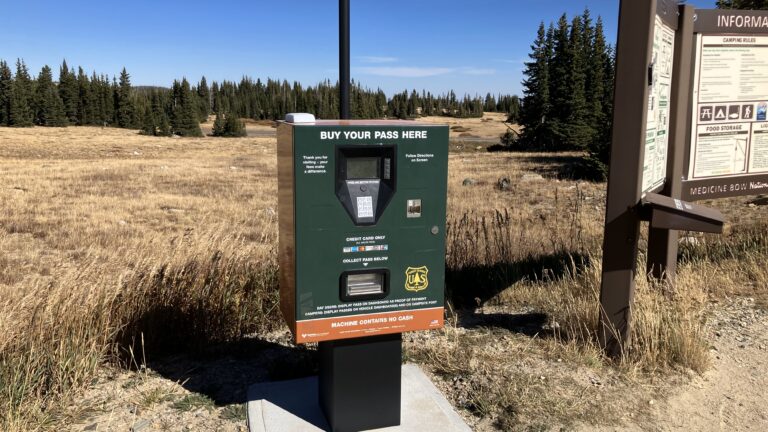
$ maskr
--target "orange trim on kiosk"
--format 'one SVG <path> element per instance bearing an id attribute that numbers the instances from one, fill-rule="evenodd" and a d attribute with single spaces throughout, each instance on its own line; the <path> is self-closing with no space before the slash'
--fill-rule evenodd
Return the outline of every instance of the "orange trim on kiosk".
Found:
<path id="1" fill-rule="evenodd" d="M 382 313 L 298 321 L 296 325 L 296 343 L 318 342 L 359 337 L 406 332 L 410 331 L 427 330 L 442 328 L 444 324 L 444 307 L 436 308 Z"/>

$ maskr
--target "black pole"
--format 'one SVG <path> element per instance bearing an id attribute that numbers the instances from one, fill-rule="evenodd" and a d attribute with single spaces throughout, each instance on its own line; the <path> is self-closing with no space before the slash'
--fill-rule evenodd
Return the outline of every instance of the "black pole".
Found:
<path id="1" fill-rule="evenodd" d="M 402 334 L 392 334 L 323 342 L 318 343 L 319 369 L 319 399 L 320 405 L 332 432 L 353 432 L 401 425 L 401 378 Z M 350 25 L 349 0 L 339 0 L 339 63 L 340 119 L 350 119 Z"/>
<path id="2" fill-rule="evenodd" d="M 340 98 L 340 119 L 350 119 L 350 5 L 349 0 L 339 0 L 339 76 Z"/>

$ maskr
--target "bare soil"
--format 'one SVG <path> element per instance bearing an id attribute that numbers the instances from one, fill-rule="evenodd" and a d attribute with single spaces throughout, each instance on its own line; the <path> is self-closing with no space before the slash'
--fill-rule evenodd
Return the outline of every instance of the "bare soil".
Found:
<path id="1" fill-rule="evenodd" d="M 679 388 L 671 390 L 669 399 L 656 401 L 652 419 L 656 430 L 739 431 L 755 430 L 762 431 L 768 430 L 768 354 L 768 314 L 765 309 L 755 308 L 755 300 L 751 298 L 738 298 L 716 303 L 711 306 L 711 320 L 708 327 L 708 335 L 711 341 L 712 368 Z M 634 426 L 642 428 L 642 423 Z"/>

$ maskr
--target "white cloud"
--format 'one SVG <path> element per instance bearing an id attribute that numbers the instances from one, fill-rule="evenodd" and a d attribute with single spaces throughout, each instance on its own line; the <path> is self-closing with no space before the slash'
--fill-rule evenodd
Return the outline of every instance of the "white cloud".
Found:
<path id="1" fill-rule="evenodd" d="M 428 77 L 448 74 L 456 71 L 456 69 L 439 67 L 362 67 L 357 69 L 360 73 L 381 76 L 408 78 L 415 78 Z"/>
<path id="2" fill-rule="evenodd" d="M 493 75 L 497 72 L 496 71 L 495 69 L 488 69 L 469 67 L 465 67 L 460 70 L 461 74 L 472 75 Z"/>
<path id="3" fill-rule="evenodd" d="M 356 58 L 363 63 L 377 64 L 386 63 L 393 63 L 398 61 L 397 57 L 375 56 L 361 56 Z"/>
<path id="4" fill-rule="evenodd" d="M 531 60 L 527 57 L 523 58 L 521 58 L 516 60 L 512 59 L 495 59 L 495 61 L 510 64 L 516 64 L 521 65 Z"/>
<path id="5" fill-rule="evenodd" d="M 420 78 L 451 74 L 482 76 L 492 75 L 496 74 L 496 70 L 488 68 L 466 67 L 417 67 L 395 66 L 371 66 L 355 68 L 357 73 L 381 76 L 407 78 Z"/>

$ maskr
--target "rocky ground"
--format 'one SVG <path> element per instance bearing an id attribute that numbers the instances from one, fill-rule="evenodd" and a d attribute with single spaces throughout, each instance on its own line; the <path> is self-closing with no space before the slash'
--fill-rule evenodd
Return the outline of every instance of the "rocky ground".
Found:
<path id="1" fill-rule="evenodd" d="M 668 399 L 655 402 L 652 430 L 745 431 L 768 431 L 768 373 L 768 313 L 765 308 L 757 307 L 753 298 L 742 298 L 723 301 L 712 306 L 710 323 L 708 329 L 711 345 L 712 368 L 701 376 L 697 376 L 674 392 Z M 632 426 L 641 429 L 650 426 L 639 423 Z"/>

